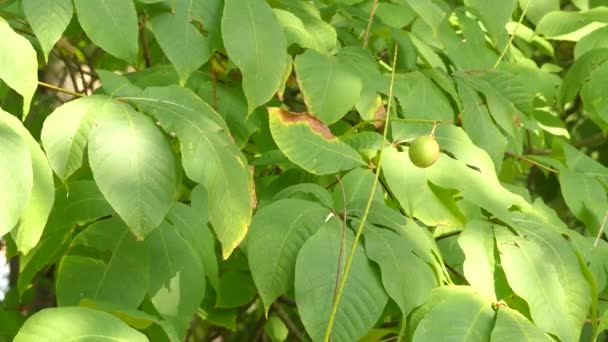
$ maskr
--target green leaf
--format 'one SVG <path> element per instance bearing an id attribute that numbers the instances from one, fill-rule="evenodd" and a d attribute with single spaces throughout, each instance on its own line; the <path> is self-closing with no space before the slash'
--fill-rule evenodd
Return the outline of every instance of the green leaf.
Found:
<path id="1" fill-rule="evenodd" d="M 387 292 L 400 308 L 403 316 L 407 317 L 412 310 L 425 302 L 432 289 L 436 284 L 436 278 L 430 266 L 416 255 L 407 239 L 389 230 L 371 227 L 365 230 L 365 246 L 368 257 L 379 265 L 382 273 L 382 282 Z"/>
<path id="2" fill-rule="evenodd" d="M 28 115 L 32 98 L 37 88 L 38 76 L 38 66 L 36 52 L 28 40 L 15 32 L 3 18 L 0 18 L 0 65 L 3 65 L 0 69 L 0 78 L 10 87 L 23 96 L 23 120 Z"/>
<path id="3" fill-rule="evenodd" d="M 343 190 L 346 201 L 346 210 L 353 204 L 358 202 L 367 201 L 367 200 L 372 192 L 372 188 L 375 176 L 373 172 L 368 168 L 356 168 L 346 174 L 338 185 L 334 187 L 333 196 L 334 210 L 339 211 L 344 211 L 344 205 Z M 383 194 L 381 188 L 376 186 L 376 190 L 373 195 L 373 201 L 384 204 Z"/>
<path id="4" fill-rule="evenodd" d="M 54 200 L 55 191 L 52 170 L 44 153 L 37 142 L 18 119 L 0 109 L 0 121 L 10 127 L 12 131 L 18 134 L 28 146 L 30 151 L 33 181 L 27 204 L 24 211 L 21 214 L 19 225 L 11 231 L 12 236 L 19 250 L 22 254 L 26 254 L 38 243 L 48 219 Z"/>
<path id="5" fill-rule="evenodd" d="M 519 0 L 519 4 L 520 8 L 527 8 L 526 16 L 532 23 L 537 24 L 548 12 L 556 11 L 560 9 L 560 0 Z"/>
<path id="6" fill-rule="evenodd" d="M 259 210 L 253 218 L 246 246 L 249 264 L 253 278 L 267 313 L 272 303 L 282 294 L 286 293 L 293 288 L 293 283 L 296 259 L 301 247 L 324 223 L 331 211 L 316 203 L 295 199 L 283 199 L 272 203 Z"/>
<path id="7" fill-rule="evenodd" d="M 399 0 L 398 2 L 407 4 L 411 7 L 422 20 L 432 28 L 435 34 L 443 21 L 447 14 L 437 5 L 433 1 L 428 1 L 422 2 L 414 0 Z"/>
<path id="8" fill-rule="evenodd" d="M 114 72 L 105 70 L 97 69 L 96 71 L 99 77 L 102 84 L 104 93 L 105 93 L 111 97 L 138 96 L 144 91 L 133 84 L 124 76 Z M 89 98 L 93 96 L 89 96 L 84 98 Z"/>
<path id="9" fill-rule="evenodd" d="M 206 274 L 214 288 L 218 289 L 219 283 L 219 275 L 217 258 L 215 252 L 215 239 L 211 232 L 207 226 L 208 220 L 208 212 L 207 214 L 208 202 L 207 193 L 203 186 L 197 185 L 192 191 L 192 200 L 191 207 L 181 203 L 176 204 L 167 215 L 166 220 L 173 225 L 182 238 L 189 243 L 198 254 Z"/>
<path id="10" fill-rule="evenodd" d="M 273 201 L 289 198 L 303 199 L 311 201 L 315 201 L 319 203 L 328 208 L 333 208 L 333 200 L 330 193 L 322 186 L 318 184 L 312 183 L 300 183 L 288 187 L 284 189 L 279 192 L 274 196 Z"/>
<path id="11" fill-rule="evenodd" d="M 458 239 L 458 243 L 465 255 L 465 260 L 463 265 L 464 275 L 471 286 L 480 293 L 492 299 L 497 299 L 494 283 L 495 265 L 496 266 L 494 237 L 491 223 L 480 220 L 474 220 L 467 223 L 465 229 L 460 235 Z"/>
<path id="12" fill-rule="evenodd" d="M 132 64 L 135 64 L 138 52 L 138 23 L 136 10 L 132 0 L 101 0 L 97 1 L 81 0 L 74 0 L 77 16 L 80 24 L 89 38 L 100 47 L 109 53 Z"/>
<path id="13" fill-rule="evenodd" d="M 39 41 L 42 48 L 45 61 L 48 61 L 48 56 L 55 44 L 61 37 L 71 20 L 73 15 L 73 4 L 71 0 L 24 0 L 22 3 L 25 16 L 33 31 Z"/>
<path id="14" fill-rule="evenodd" d="M 585 108 L 589 113 L 589 117 L 595 121 L 599 121 L 604 123 L 608 123 L 608 100 L 602 94 L 601 90 L 608 80 L 608 63 L 605 63 L 600 66 L 592 73 L 590 78 L 585 81 L 582 85 L 580 95 Z"/>
<path id="15" fill-rule="evenodd" d="M 553 11 L 545 15 L 539 22 L 536 28 L 537 33 L 553 39 L 578 40 L 588 32 L 581 29 L 594 22 L 603 23 L 608 23 L 608 8 L 604 7 L 599 7 L 584 11 Z"/>
<path id="16" fill-rule="evenodd" d="M 328 125 L 337 121 L 353 108 L 358 101 L 362 88 L 362 80 L 348 67 L 335 58 L 321 54 L 313 50 L 309 50 L 296 57 L 294 64 L 299 84 L 303 93 L 304 98 L 312 114 Z"/>
<path id="17" fill-rule="evenodd" d="M 322 53 L 327 52 L 324 45 L 313 36 L 307 29 L 301 19 L 291 12 L 275 8 L 273 10 L 279 24 L 282 28 L 285 36 L 287 46 L 289 47 L 293 44 L 297 44 L 303 48 L 312 49 Z"/>
<path id="18" fill-rule="evenodd" d="M 66 307 L 62 308 L 46 308 L 36 313 L 29 318 L 22 327 L 13 341 L 18 342 L 41 341 L 63 341 L 108 340 L 119 341 L 142 342 L 148 341 L 146 336 L 128 326 L 117 318 L 107 313 L 91 309 L 80 307 Z"/>
<path id="19" fill-rule="evenodd" d="M 454 111 L 447 96 L 438 85 L 433 82 L 424 74 L 418 71 L 414 71 L 398 77 L 396 77 L 394 84 L 394 94 L 403 108 L 403 115 L 407 118 L 441 120 L 452 120 L 454 116 Z M 385 89 L 385 93 L 388 93 L 388 89 Z"/>
<path id="20" fill-rule="evenodd" d="M 482 298 L 474 293 L 460 292 L 454 292 L 439 302 L 431 306 L 417 326 L 412 340 L 415 342 L 420 341 L 489 341 L 494 322 L 494 310 L 492 309 L 491 302 Z M 445 322 L 447 323 L 437 326 L 437 322 Z"/>
<path id="21" fill-rule="evenodd" d="M 264 0 L 225 0 L 221 26 L 224 45 L 230 58 L 243 73 L 243 88 L 248 101 L 248 113 L 252 112 L 255 108 L 269 101 L 280 86 L 287 59 L 287 48 L 284 35 L 280 26 L 269 5 Z"/>
<path id="22" fill-rule="evenodd" d="M 306 29 L 323 48 L 324 51 L 331 53 L 336 53 L 338 49 L 337 35 L 335 27 L 324 21 L 319 10 L 315 4 L 309 2 L 291 1 L 280 1 L 278 7 L 294 14 L 302 21 Z"/>
<path id="23" fill-rule="evenodd" d="M 120 305 L 126 308 L 137 308 L 144 298 L 148 284 L 148 260 L 144 243 L 136 241 L 124 223 L 119 218 L 115 217 L 96 222 L 77 235 L 71 244 L 69 254 L 63 257 L 59 265 L 56 283 L 56 289 L 58 305 L 63 306 L 78 305 L 83 298 Z"/>
<path id="24" fill-rule="evenodd" d="M 572 171 L 564 167 L 559 167 L 559 181 L 563 198 L 573 214 L 583 222 L 589 231 L 596 233 L 600 228 L 604 219 L 605 213 L 608 212 L 608 200 L 606 191 L 600 182 L 593 177 Z"/>
<path id="25" fill-rule="evenodd" d="M 608 60 L 608 48 L 597 48 L 585 54 L 575 61 L 573 65 L 569 69 L 560 88 L 560 104 L 562 108 L 570 101 L 574 100 L 583 83 L 589 79 L 594 70 L 595 70 Z"/>
<path id="26" fill-rule="evenodd" d="M 149 275 L 150 282 L 148 292 L 152 302 L 160 314 L 174 326 L 182 340 L 184 337 L 189 323 L 203 299 L 205 291 L 205 276 L 203 263 L 191 243 L 183 238 L 172 225 L 163 222 L 146 240 L 150 262 Z"/>
<path id="27" fill-rule="evenodd" d="M 114 212 L 93 181 L 77 181 L 61 187 L 56 192 L 54 205 L 39 243 L 26 255 L 20 256 L 20 272 L 18 282 L 19 291 L 22 296 L 36 273 L 48 264 L 54 263 L 58 253 L 69 244 L 74 229 L 78 226 L 84 226 L 105 216 L 112 215 Z"/>
<path id="28" fill-rule="evenodd" d="M 136 111 L 128 105 L 111 99 L 95 117 L 93 127 L 90 133 L 88 150 L 91 169 L 99 188 L 108 201 L 138 238 L 142 239 L 158 226 L 176 200 L 178 179 L 174 156 L 168 140 L 148 117 Z"/>
<path id="29" fill-rule="evenodd" d="M 221 275 L 218 295 L 216 305 L 217 308 L 237 308 L 252 302 L 256 297 L 257 292 L 251 275 L 249 272 L 237 270 L 228 270 Z"/>
<path id="30" fill-rule="evenodd" d="M 320 175 L 335 173 L 342 170 L 346 170 L 365 165 L 359 154 L 349 146 L 334 136 L 326 125 L 308 113 L 294 114 L 279 108 L 268 107 L 270 126 L 273 138 L 280 149 L 292 162 L 312 173 Z"/>
<path id="31" fill-rule="evenodd" d="M 579 58 L 586 53 L 598 48 L 608 48 L 608 27 L 601 27 L 586 35 L 580 39 L 577 43 L 575 47 L 575 59 Z"/>
<path id="32" fill-rule="evenodd" d="M 608 168 L 604 166 L 594 159 L 588 156 L 584 153 L 566 143 L 565 142 L 562 146 L 568 167 L 570 170 L 587 175 L 588 176 L 594 177 L 606 184 L 608 184 Z"/>
<path id="33" fill-rule="evenodd" d="M 253 208 L 253 200 L 252 177 L 245 158 L 237 147 L 231 142 L 225 122 L 213 109 L 189 90 L 175 86 L 160 88 L 148 88 L 142 97 L 127 99 L 136 103 L 145 111 L 157 119 L 161 127 L 167 132 L 174 132 L 179 139 L 184 170 L 189 178 L 205 186 L 209 196 L 209 219 L 222 245 L 223 257 L 227 258 L 243 239 L 249 227 Z"/>
<path id="34" fill-rule="evenodd" d="M 590 305 L 590 289 L 580 269 L 578 260 L 566 242 L 558 233 L 550 231 L 543 224 L 535 223 L 527 219 L 516 219 L 511 225 L 519 232 L 520 236 L 514 235 L 505 228 L 495 227 L 494 231 L 501 258 L 501 264 L 505 272 L 510 287 L 521 297 L 526 300 L 529 306 L 532 318 L 537 326 L 565 341 L 578 341 L 582 326 Z"/>
<path id="35" fill-rule="evenodd" d="M 474 90 L 459 80 L 458 83 L 458 90 L 463 103 L 462 122 L 462 126 L 473 143 L 479 147 L 483 148 L 490 156 L 499 170 L 507 147 L 507 140 L 492 120 L 488 107 Z"/>
<path id="36" fill-rule="evenodd" d="M 112 107 L 113 103 L 108 103 L 109 99 L 101 95 L 94 95 L 77 99 L 60 106 L 51 113 L 44 122 L 41 134 L 41 140 L 48 157 L 50 164 L 57 175 L 64 182 L 77 170 L 82 166 L 84 151 L 88 141 L 90 131 L 93 125 L 95 115 L 99 112 L 103 112 L 106 105 Z"/>
<path id="37" fill-rule="evenodd" d="M 511 341 L 534 342 L 549 342 L 553 340 L 541 330 L 530 322 L 530 321 L 518 312 L 505 306 L 499 306 L 495 322 L 490 341 L 495 342 L 507 342 Z"/>
<path id="38" fill-rule="evenodd" d="M 410 216 L 418 219 L 427 225 L 459 225 L 463 219 L 452 197 L 452 196 L 428 184 L 428 174 L 430 169 L 434 169 L 436 166 L 426 169 L 416 167 L 411 161 L 406 151 L 400 152 L 395 148 L 391 146 L 386 149 L 383 153 L 383 164 L 382 173 L 390 190 L 406 213 Z"/>
<path id="39" fill-rule="evenodd" d="M 299 313 L 305 328 L 313 341 L 322 340 L 324 336 L 331 310 L 336 284 L 341 236 L 341 221 L 337 219 L 332 219 L 323 226 L 303 245 L 297 258 L 295 274 L 295 297 Z M 363 248 L 360 244 L 354 252 L 352 265 L 350 271 L 348 280 L 345 285 L 335 319 L 332 335 L 332 340 L 336 342 L 357 340 L 365 335 L 375 324 L 381 315 L 388 298 L 380 281 L 379 276 L 365 255 Z M 346 237 L 344 241 L 345 250 L 349 250 L 354 237 L 350 229 L 345 230 Z M 340 277 L 344 269 L 342 264 Z M 342 258 L 343 264 L 346 258 Z"/>
<path id="40" fill-rule="evenodd" d="M 5 123 L 0 120 L 0 202 L 4 204 L 0 208 L 0 237 L 12 230 L 18 222 L 27 205 L 30 192 L 32 188 L 33 178 L 32 163 L 29 147 L 25 141 Z"/>
<path id="41" fill-rule="evenodd" d="M 507 0 L 496 3 L 492 3 L 482 0 L 465 0 L 464 2 L 465 6 L 476 10 L 482 21 L 490 36 L 498 45 L 498 47 L 503 48 L 507 41 L 507 37 L 505 29 L 505 25 L 510 21 L 513 12 L 517 5 L 517 0 Z"/>
<path id="42" fill-rule="evenodd" d="M 180 84 L 184 84 L 192 72 L 200 68 L 210 58 L 210 51 L 207 38 L 203 36 L 191 22 L 193 15 L 193 0 L 179 0 L 175 5 L 174 13 L 161 13 L 154 16 L 150 19 L 151 28 L 153 33 L 161 48 L 176 69 L 180 79 Z"/>

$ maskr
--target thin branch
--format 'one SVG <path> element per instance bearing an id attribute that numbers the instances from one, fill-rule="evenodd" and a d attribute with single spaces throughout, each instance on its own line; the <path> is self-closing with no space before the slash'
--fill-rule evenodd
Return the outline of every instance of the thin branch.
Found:
<path id="1" fill-rule="evenodd" d="M 575 144 L 576 147 L 580 147 L 588 145 L 591 145 L 597 142 L 605 141 L 606 137 L 603 132 L 599 132 L 584 139 L 580 141 Z"/>
<path id="2" fill-rule="evenodd" d="M 517 155 L 513 153 L 509 152 L 505 152 L 505 154 L 511 157 L 513 157 L 527 162 L 552 173 L 559 174 L 559 171 L 556 170 L 550 167 L 544 165 L 538 162 L 528 158 L 524 156 Z"/>
<path id="3" fill-rule="evenodd" d="M 393 94 L 395 75 L 395 68 L 397 57 L 398 47 L 395 43 L 392 71 L 388 97 L 387 111 L 383 133 L 383 137 L 379 154 L 377 169 L 365 210 L 354 238 L 351 247 L 336 297 L 332 304 L 332 307 L 325 334 L 324 341 L 329 341 L 331 336 L 339 304 L 352 264 L 357 246 L 368 217 L 379 180 L 384 150 L 388 133 L 389 119 L 393 101 Z"/>
<path id="4" fill-rule="evenodd" d="M 496 68 L 504 57 L 505 57 L 506 53 L 514 40 L 516 31 L 518 30 L 524 18 L 529 6 L 529 3 L 533 0 L 528 0 L 516 25 L 513 32 L 510 37 L 500 56 L 499 57 L 492 68 L 492 69 L 496 69 Z"/>
<path id="5" fill-rule="evenodd" d="M 378 0 L 374 0 L 368 21 L 367 27 L 365 33 L 363 45 L 363 49 L 366 49 L 368 43 L 369 35 L 369 34 L 374 16 L 378 6 Z"/>
<path id="6" fill-rule="evenodd" d="M 347 203 L 346 194 L 343 183 L 339 175 L 336 175 L 336 178 L 340 186 L 342 196 L 343 204 L 342 228 L 341 235 L 339 250 L 336 277 L 334 292 L 333 301 L 335 301 L 337 297 L 338 289 L 341 277 L 344 249 L 344 245 L 346 236 L 346 232 L 347 212 Z"/>
<path id="7" fill-rule="evenodd" d="M 466 280 L 466 278 L 455 269 L 446 263 L 444 263 L 445 267 L 455 275 L 461 279 L 464 280 Z"/>
<path id="8" fill-rule="evenodd" d="M 78 97 L 82 97 L 87 96 L 84 94 L 76 92 L 50 84 L 40 81 L 38 81 L 38 85 L 45 88 L 53 90 L 59 92 L 71 95 Z"/>
<path id="9" fill-rule="evenodd" d="M 448 238 L 458 235 L 462 233 L 462 231 L 458 230 L 459 231 L 455 231 L 444 234 L 439 236 L 435 238 L 435 241 L 439 241 Z"/>
<path id="10" fill-rule="evenodd" d="M 142 42 L 142 47 L 145 66 L 147 68 L 148 68 L 152 65 L 151 56 L 149 48 L 149 41 L 146 32 L 146 27 L 147 14 L 144 14 L 141 19 L 140 22 L 140 34 Z"/>
<path id="11" fill-rule="evenodd" d="M 287 313 L 282 309 L 282 307 L 275 302 L 271 306 L 280 318 L 285 324 L 292 335 L 299 341 L 305 341 L 306 339 L 305 335 L 301 332 L 297 326 L 291 319 Z"/>

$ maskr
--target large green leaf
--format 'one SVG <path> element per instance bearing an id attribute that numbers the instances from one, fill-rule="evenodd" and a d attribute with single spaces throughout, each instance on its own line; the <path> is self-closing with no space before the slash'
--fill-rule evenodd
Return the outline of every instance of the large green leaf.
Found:
<path id="1" fill-rule="evenodd" d="M 346 205 L 346 211 L 353 204 L 358 202 L 367 201 L 367 200 L 372 192 L 372 188 L 375 176 L 373 172 L 368 168 L 357 168 L 350 171 L 343 177 L 341 181 L 334 189 L 333 194 L 334 210 L 339 211 L 344 211 L 344 205 Z M 376 187 L 373 197 L 373 201 L 377 203 L 383 203 L 383 193 L 380 187 Z"/>
<path id="2" fill-rule="evenodd" d="M 33 181 L 27 204 L 24 211 L 21 214 L 21 218 L 17 227 L 11 231 L 12 236 L 18 248 L 23 254 L 27 254 L 38 242 L 42 234 L 53 205 L 55 191 L 52 170 L 44 153 L 37 142 L 30 133 L 17 118 L 5 112 L 0 109 L 0 121 L 10 127 L 12 131 L 18 134 L 28 146 L 30 152 Z"/>
<path id="3" fill-rule="evenodd" d="M 515 219 L 512 224 L 521 236 L 515 235 L 505 228 L 495 227 L 494 231 L 501 260 L 501 264 L 511 288 L 528 303 L 533 321 L 539 327 L 565 341 L 577 341 L 590 304 L 590 289 L 583 275 L 577 258 L 561 235 L 548 229 L 542 224 L 535 223 L 529 219 Z"/>
<path id="4" fill-rule="evenodd" d="M 158 226 L 176 200 L 179 175 L 175 165 L 175 159 L 169 141 L 151 119 L 136 111 L 127 104 L 110 100 L 95 117 L 93 127 L 90 133 L 88 151 L 91 170 L 100 190 L 136 236 L 141 240 L 153 229 Z"/>
<path id="5" fill-rule="evenodd" d="M 299 83 L 305 100 L 310 110 L 310 112 L 326 124 L 331 124 L 337 121 L 353 108 L 358 101 L 362 87 L 362 80 L 348 67 L 341 63 L 339 59 L 321 54 L 313 50 L 307 50 L 306 52 L 296 57 L 294 64 Z"/>
<path id="6" fill-rule="evenodd" d="M 45 60 L 46 61 L 50 52 L 56 43 L 61 37 L 71 20 L 73 15 L 73 4 L 71 0 L 24 0 L 22 3 L 25 16 L 33 31 L 39 41 L 42 48 Z"/>
<path id="7" fill-rule="evenodd" d="M 495 342 L 508 342 L 512 341 L 533 342 L 549 342 L 553 340 L 540 329 L 534 325 L 520 313 L 507 307 L 502 306 L 498 308 L 495 322 L 490 341 Z"/>
<path id="8" fill-rule="evenodd" d="M 303 324 L 313 341 L 323 340 L 326 330 L 334 296 L 336 286 L 341 236 L 341 221 L 333 217 L 329 222 L 320 228 L 302 247 L 297 259 L 295 273 L 295 298 Z M 362 337 L 373 327 L 380 316 L 387 301 L 387 296 L 381 284 L 379 275 L 367 258 L 361 244 L 355 250 L 348 280 L 344 288 L 338 308 L 332 333 L 332 340 L 336 342 L 357 340 Z M 351 229 L 346 229 L 344 242 L 345 250 L 349 250 L 354 238 Z M 344 265 L 341 265 L 340 277 L 343 276 Z M 345 262 L 345 256 L 341 262 Z"/>
<path id="9" fill-rule="evenodd" d="M 274 140 L 282 152 L 293 162 L 309 172 L 321 175 L 334 173 L 342 170 L 346 170 L 365 165 L 359 154 L 349 146 L 333 135 L 327 126 L 314 117 L 307 113 L 297 114 L 291 113 L 280 108 L 268 107 L 270 127 Z"/>
<path id="10" fill-rule="evenodd" d="M 253 194 L 251 174 L 245 158 L 240 151 L 230 139 L 225 122 L 213 109 L 189 90 L 175 86 L 167 87 L 148 88 L 142 97 L 129 99 L 158 120 L 159 125 L 167 132 L 172 132 L 179 138 L 184 169 L 189 178 L 205 186 L 209 196 L 209 219 L 222 245 L 223 255 L 226 259 L 243 239 L 249 227 L 253 208 Z"/>
<path id="11" fill-rule="evenodd" d="M 404 317 L 408 316 L 413 309 L 424 303 L 431 291 L 436 285 L 436 278 L 431 268 L 415 254 L 407 239 L 387 229 L 369 227 L 365 232 L 365 246 L 368 257 L 379 265 L 382 273 L 382 282 L 386 291 L 399 307 Z"/>
<path id="12" fill-rule="evenodd" d="M 281 28 L 269 5 L 263 0 L 225 0 L 221 26 L 224 45 L 230 58 L 243 73 L 243 88 L 248 101 L 248 113 L 252 112 L 255 108 L 267 102 L 280 87 L 287 60 L 286 42 Z"/>
<path id="13" fill-rule="evenodd" d="M 310 34 L 322 47 L 324 52 L 335 53 L 338 48 L 337 35 L 335 27 L 323 20 L 319 9 L 312 2 L 307 2 L 284 0 L 276 1 L 279 8 L 289 11 L 298 17 L 303 23 L 305 28 Z"/>
<path id="14" fill-rule="evenodd" d="M 296 259 L 301 247 L 311 235 L 315 233 L 324 223 L 331 211 L 316 203 L 297 199 L 284 199 L 272 203 L 259 210 L 253 218 L 251 227 L 246 244 L 248 259 L 252 275 L 267 313 L 271 305 L 277 297 L 293 288 L 293 283 Z"/>
<path id="15" fill-rule="evenodd" d="M 465 260 L 463 265 L 464 275 L 471 286 L 482 294 L 492 299 L 497 299 L 494 283 L 494 277 L 496 261 L 495 258 L 495 246 L 492 228 L 492 224 L 486 221 L 478 220 L 474 220 L 467 223 L 465 229 L 460 235 L 458 239 L 458 243 L 465 255 Z"/>
<path id="16" fill-rule="evenodd" d="M 77 226 L 84 226 L 105 216 L 112 215 L 114 212 L 98 189 L 94 181 L 77 181 L 60 187 L 55 194 L 55 202 L 42 236 L 39 243 L 26 255 L 20 257 L 20 270 L 18 282 L 19 292 L 23 294 L 38 271 L 48 264 L 54 263 L 58 253 L 67 246 L 74 230 Z"/>
<path id="17" fill-rule="evenodd" d="M 62 308 L 47 308 L 40 311 L 31 316 L 21 328 L 14 340 L 16 342 L 45 341 L 91 341 L 95 340 L 104 341 L 118 341 L 143 342 L 148 341 L 146 336 L 127 325 L 117 318 L 107 313 L 91 309 L 80 307 L 66 307 Z"/>
<path id="18" fill-rule="evenodd" d="M 0 208 L 0 236 L 5 234 L 11 230 L 18 222 L 27 204 L 33 181 L 32 163 L 29 146 L 21 137 L 2 121 L 0 121 L 0 202 L 4 204 Z"/>
<path id="19" fill-rule="evenodd" d="M 464 219 L 460 213 L 451 195 L 433 186 L 428 183 L 428 172 L 437 166 L 426 169 L 416 167 L 411 161 L 408 155 L 407 150 L 403 152 L 399 152 L 396 148 L 391 146 L 384 150 L 382 171 L 388 187 L 391 192 L 395 197 L 407 215 L 416 218 L 428 225 L 459 225 Z"/>
<path id="20" fill-rule="evenodd" d="M 279 24 L 282 28 L 285 35 L 287 46 L 290 46 L 295 43 L 296 44 L 303 48 L 312 49 L 322 53 L 325 52 L 325 46 L 318 40 L 317 40 L 313 34 L 307 30 L 301 19 L 291 12 L 284 10 L 275 8 L 273 11 Z"/>
<path id="21" fill-rule="evenodd" d="M 74 100 L 59 107 L 48 116 L 43 125 L 41 136 L 41 141 L 47 154 L 50 164 L 59 178 L 64 181 L 82 166 L 84 151 L 88 141 L 90 131 L 93 125 L 95 114 L 102 111 L 109 99 L 101 95 L 93 95 Z M 112 102 L 107 105 L 112 107 Z"/>
<path id="22" fill-rule="evenodd" d="M 436 32 L 446 16 L 446 13 L 437 5 L 433 1 L 428 1 L 422 2 L 414 0 L 399 0 L 396 2 L 404 3 L 408 5 L 415 11 L 418 16 Z"/>
<path id="23" fill-rule="evenodd" d="M 146 240 L 150 262 L 149 277 L 150 281 L 148 291 L 152 302 L 159 313 L 174 326 L 183 341 L 190 320 L 203 299 L 205 291 L 205 278 L 204 267 L 200 257 L 193 247 L 191 242 L 184 239 L 172 225 L 163 222 Z"/>
<path id="24" fill-rule="evenodd" d="M 601 122 L 608 125 L 608 101 L 605 96 L 602 95 L 603 86 L 608 82 L 608 63 L 604 63 L 595 70 L 591 75 L 590 79 L 586 80 L 582 85 L 580 95 L 585 108 L 589 113 L 590 118 Z"/>
<path id="25" fill-rule="evenodd" d="M 27 118 L 32 98 L 37 88 L 38 76 L 38 65 L 36 56 L 36 52 L 28 40 L 15 32 L 3 18 L 0 18 L 0 65 L 3 65 L 0 69 L 0 78 L 10 87 L 23 96 L 23 118 Z"/>
<path id="26" fill-rule="evenodd" d="M 494 322 L 494 310 L 492 309 L 491 302 L 471 292 L 457 291 L 459 292 L 452 292 L 437 303 L 431 303 L 430 307 L 417 326 L 412 340 L 415 342 L 432 341 L 468 341 L 472 342 L 481 341 L 489 341 Z M 437 322 L 445 322 L 445 324 L 437 325 Z M 446 290 L 450 290 L 449 286 Z"/>
<path id="27" fill-rule="evenodd" d="M 210 58 L 210 52 L 207 38 L 203 36 L 191 22 L 192 19 L 195 15 L 193 5 L 193 0 L 180 0 L 176 2 L 174 11 L 170 14 L 169 12 L 157 14 L 150 19 L 151 28 L 161 48 L 178 72 L 181 84 L 185 84 L 191 72 L 201 67 Z"/>
<path id="28" fill-rule="evenodd" d="M 584 82 L 588 80 L 593 72 L 596 69 L 608 60 L 608 48 L 597 48 L 585 54 L 575 61 L 573 65 L 569 69 L 560 88 L 560 105 L 563 107 L 572 100 L 574 100 Z"/>
<path id="29" fill-rule="evenodd" d="M 574 172 L 564 167 L 559 167 L 559 181 L 563 197 L 566 203 L 574 215 L 582 221 L 591 232 L 597 232 L 601 227 L 605 213 L 608 212 L 608 195 L 600 182 L 593 177 L 587 175 Z"/>
<path id="30" fill-rule="evenodd" d="M 88 37 L 96 44 L 109 53 L 130 63 L 135 63 L 137 58 L 138 50 L 138 24 L 137 15 L 133 0 L 100 0 L 96 1 L 84 0 L 74 0 L 78 20 Z"/>
<path id="31" fill-rule="evenodd" d="M 584 11 L 553 11 L 545 15 L 539 22 L 536 28 L 536 32 L 550 38 L 555 39 L 574 40 L 576 41 L 590 31 L 575 33 L 586 26 L 595 22 L 604 23 L 608 23 L 608 8 L 604 7 L 599 7 Z"/>
<path id="32" fill-rule="evenodd" d="M 125 224 L 118 217 L 114 217 L 96 222 L 83 231 L 72 241 L 69 254 L 63 257 L 58 267 L 56 285 L 57 301 L 59 306 L 65 306 L 78 305 L 82 299 L 87 299 L 115 304 L 128 308 L 137 308 L 144 298 L 148 287 L 148 259 L 144 242 L 137 242 Z"/>

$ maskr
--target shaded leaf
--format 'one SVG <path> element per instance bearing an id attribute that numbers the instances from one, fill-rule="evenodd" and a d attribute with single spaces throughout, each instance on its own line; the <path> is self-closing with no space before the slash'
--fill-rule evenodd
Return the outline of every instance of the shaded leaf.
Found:
<path id="1" fill-rule="evenodd" d="M 71 0 L 24 0 L 22 3 L 25 16 L 33 31 L 39 41 L 43 51 L 45 61 L 48 61 L 48 56 L 55 44 L 61 37 L 71 20 L 73 15 L 73 4 Z"/>

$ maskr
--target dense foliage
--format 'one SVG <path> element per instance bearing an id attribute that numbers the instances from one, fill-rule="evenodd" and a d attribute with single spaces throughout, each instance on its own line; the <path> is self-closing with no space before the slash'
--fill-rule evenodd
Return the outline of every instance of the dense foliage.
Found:
<path id="1" fill-rule="evenodd" d="M 0 0 L 0 231 L 11 266 L 10 288 L 0 306 L 0 339 L 23 341 L 103 340 L 140 341 L 195 341 L 219 338 L 225 341 L 329 340 L 334 341 L 591 341 L 605 337 L 608 320 L 608 244 L 605 233 L 608 209 L 608 29 L 608 1 L 604 0 L 166 0 Z"/>

